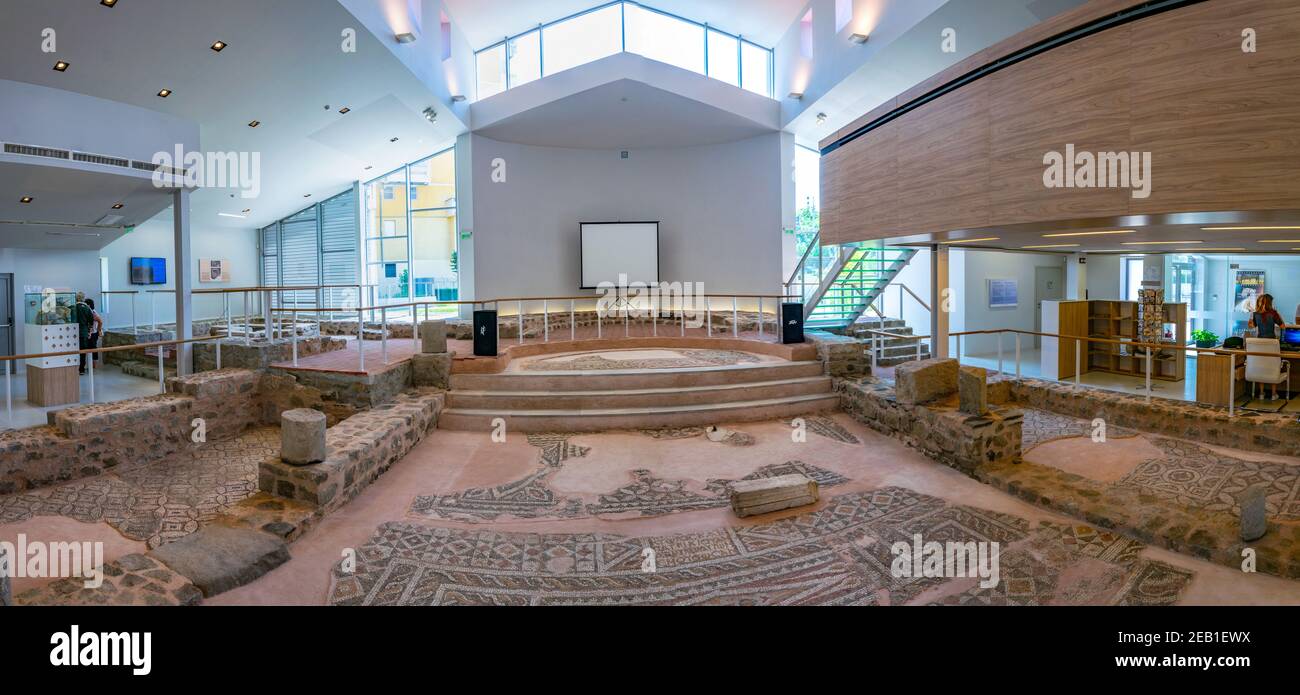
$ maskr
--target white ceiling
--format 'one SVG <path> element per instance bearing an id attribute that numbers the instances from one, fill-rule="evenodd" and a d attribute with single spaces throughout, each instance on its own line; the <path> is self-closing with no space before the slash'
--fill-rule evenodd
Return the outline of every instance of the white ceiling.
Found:
<path id="1" fill-rule="evenodd" d="M 192 199 L 193 222 L 198 227 L 260 227 L 348 187 L 353 180 L 370 178 L 450 144 L 464 126 L 446 113 L 431 125 L 419 113 L 437 102 L 431 92 L 343 7 L 332 0 L 221 0 L 121 0 L 111 10 L 92 0 L 45 0 L 24 2 L 21 13 L 7 10 L 0 26 L 0 77 L 87 94 L 164 112 L 199 123 L 202 150 L 261 152 L 261 193 L 256 199 L 242 199 L 234 190 L 197 190 Z M 56 29 L 57 52 L 52 55 L 40 51 L 41 31 L 47 27 Z M 341 33 L 346 28 L 357 29 L 357 52 L 343 53 Z M 219 218 L 218 212 L 238 213 L 251 207 L 248 219 Z M 63 74 L 51 69 L 55 58 L 71 63 Z M 229 45 L 219 54 L 208 48 L 217 39 Z M 162 87 L 174 90 L 168 99 L 155 96 Z M 353 110 L 345 116 L 336 111 L 345 105 Z M 256 130 L 246 125 L 254 119 L 262 122 Z"/>
<path id="2" fill-rule="evenodd" d="M 458 22 L 472 48 L 477 50 L 535 27 L 605 4 L 608 0 L 445 0 L 453 22 Z M 810 0 L 646 0 L 645 6 L 680 16 L 701 23 L 707 23 L 729 33 L 741 35 L 765 47 L 773 48 Z"/>
<path id="3" fill-rule="evenodd" d="M 154 187 L 149 175 L 103 173 L 62 166 L 36 166 L 5 160 L 0 160 L 0 228 L 0 246 L 10 247 L 64 249 L 99 249 L 126 233 L 121 227 L 140 224 L 166 210 L 171 204 L 171 192 Z M 123 217 L 111 227 L 91 227 L 107 213 Z M 27 222 L 31 220 L 72 223 L 67 226 L 47 224 L 11 224 L 15 221 Z M 116 202 L 125 205 L 119 212 L 111 209 Z M 24 204 L 19 199 L 29 195 L 33 202 Z"/>

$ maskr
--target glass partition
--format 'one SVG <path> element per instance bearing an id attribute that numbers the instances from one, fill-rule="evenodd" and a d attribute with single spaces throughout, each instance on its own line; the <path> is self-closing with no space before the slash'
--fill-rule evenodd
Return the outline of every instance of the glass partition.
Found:
<path id="1" fill-rule="evenodd" d="M 773 96 L 773 51 L 713 27 L 632 2 L 616 1 L 551 23 L 497 43 L 477 53 L 477 99 L 485 99 L 517 86 L 621 52 L 637 53 L 651 59 L 693 71 L 769 98 Z"/>
<path id="2" fill-rule="evenodd" d="M 544 75 L 551 75 L 623 51 L 622 20 L 622 4 L 615 4 L 585 13 L 542 28 Z"/>

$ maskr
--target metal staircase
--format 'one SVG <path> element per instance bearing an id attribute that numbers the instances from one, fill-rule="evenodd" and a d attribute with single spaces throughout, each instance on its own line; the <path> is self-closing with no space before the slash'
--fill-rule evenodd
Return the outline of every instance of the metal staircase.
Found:
<path id="1" fill-rule="evenodd" d="M 857 322 L 915 255 L 916 250 L 903 248 L 885 248 L 880 241 L 821 246 L 819 236 L 808 248 L 786 285 L 785 291 L 788 296 L 801 298 L 805 306 L 805 324 L 807 328 L 844 329 Z"/>

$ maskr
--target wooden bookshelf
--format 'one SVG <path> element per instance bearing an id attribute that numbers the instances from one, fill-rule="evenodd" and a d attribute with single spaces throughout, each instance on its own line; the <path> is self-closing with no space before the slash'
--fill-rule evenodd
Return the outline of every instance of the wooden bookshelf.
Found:
<path id="1" fill-rule="evenodd" d="M 1132 301 L 1108 300 L 1043 302 L 1043 331 L 1125 342 L 1139 342 L 1139 303 Z M 1115 343 L 1088 343 L 1085 347 L 1086 357 L 1080 361 L 1081 372 L 1105 372 L 1145 378 L 1146 360 L 1137 348 Z M 1054 367 L 1054 377 L 1060 379 L 1073 378 L 1075 370 L 1074 341 L 1060 341 L 1045 338 L 1043 342 L 1046 349 L 1050 340 L 1053 345 L 1049 355 L 1045 349 L 1043 360 L 1045 375 Z M 1183 351 L 1171 349 L 1152 359 L 1152 378 L 1179 382 L 1185 378 L 1186 361 Z M 1187 305 L 1166 303 L 1162 308 L 1164 313 L 1163 322 L 1173 336 L 1160 342 L 1173 346 L 1186 345 Z"/>

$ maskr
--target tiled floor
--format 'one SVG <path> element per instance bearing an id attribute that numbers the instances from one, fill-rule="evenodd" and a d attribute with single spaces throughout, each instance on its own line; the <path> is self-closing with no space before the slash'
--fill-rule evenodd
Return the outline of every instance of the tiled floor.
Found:
<path id="1" fill-rule="evenodd" d="M 709 441 L 698 428 L 592 434 L 510 435 L 498 444 L 486 433 L 436 431 L 362 494 L 293 545 L 293 560 L 254 582 L 205 602 L 216 604 L 390 604 L 603 602 L 670 603 L 845 603 L 932 604 L 1155 603 L 1300 604 L 1300 582 L 1241 572 L 1134 542 L 1032 506 L 934 462 L 838 413 L 824 421 L 806 421 L 806 436 L 793 436 L 790 422 L 747 423 L 730 427 L 749 436 L 738 445 Z M 917 533 L 938 540 L 1001 542 L 1003 583 L 986 590 L 970 579 L 895 578 L 890 574 L 890 546 Z M 823 480 L 821 502 L 809 508 L 738 520 L 719 496 L 729 480 L 775 472 L 777 467 L 797 464 Z M 1040 449 L 1074 441 L 1077 423 L 1043 422 Z M 651 574 L 642 571 L 646 548 L 652 549 L 659 567 Z M 355 556 L 359 561 L 356 573 L 342 573 L 339 559 Z M 1113 432 L 1112 442 L 1136 441 Z"/>
<path id="2" fill-rule="evenodd" d="M 97 366 L 94 373 L 95 387 L 95 401 L 102 403 L 137 397 L 156 395 L 161 391 L 157 380 L 123 374 L 117 366 Z M 47 413 L 70 407 L 66 405 L 41 407 L 30 404 L 26 399 L 27 391 L 25 374 L 10 375 L 12 394 L 11 400 L 12 416 L 8 418 L 8 411 L 0 411 L 0 427 L 18 429 L 47 424 Z M 80 379 L 81 403 L 90 403 L 89 375 L 82 375 Z"/>

